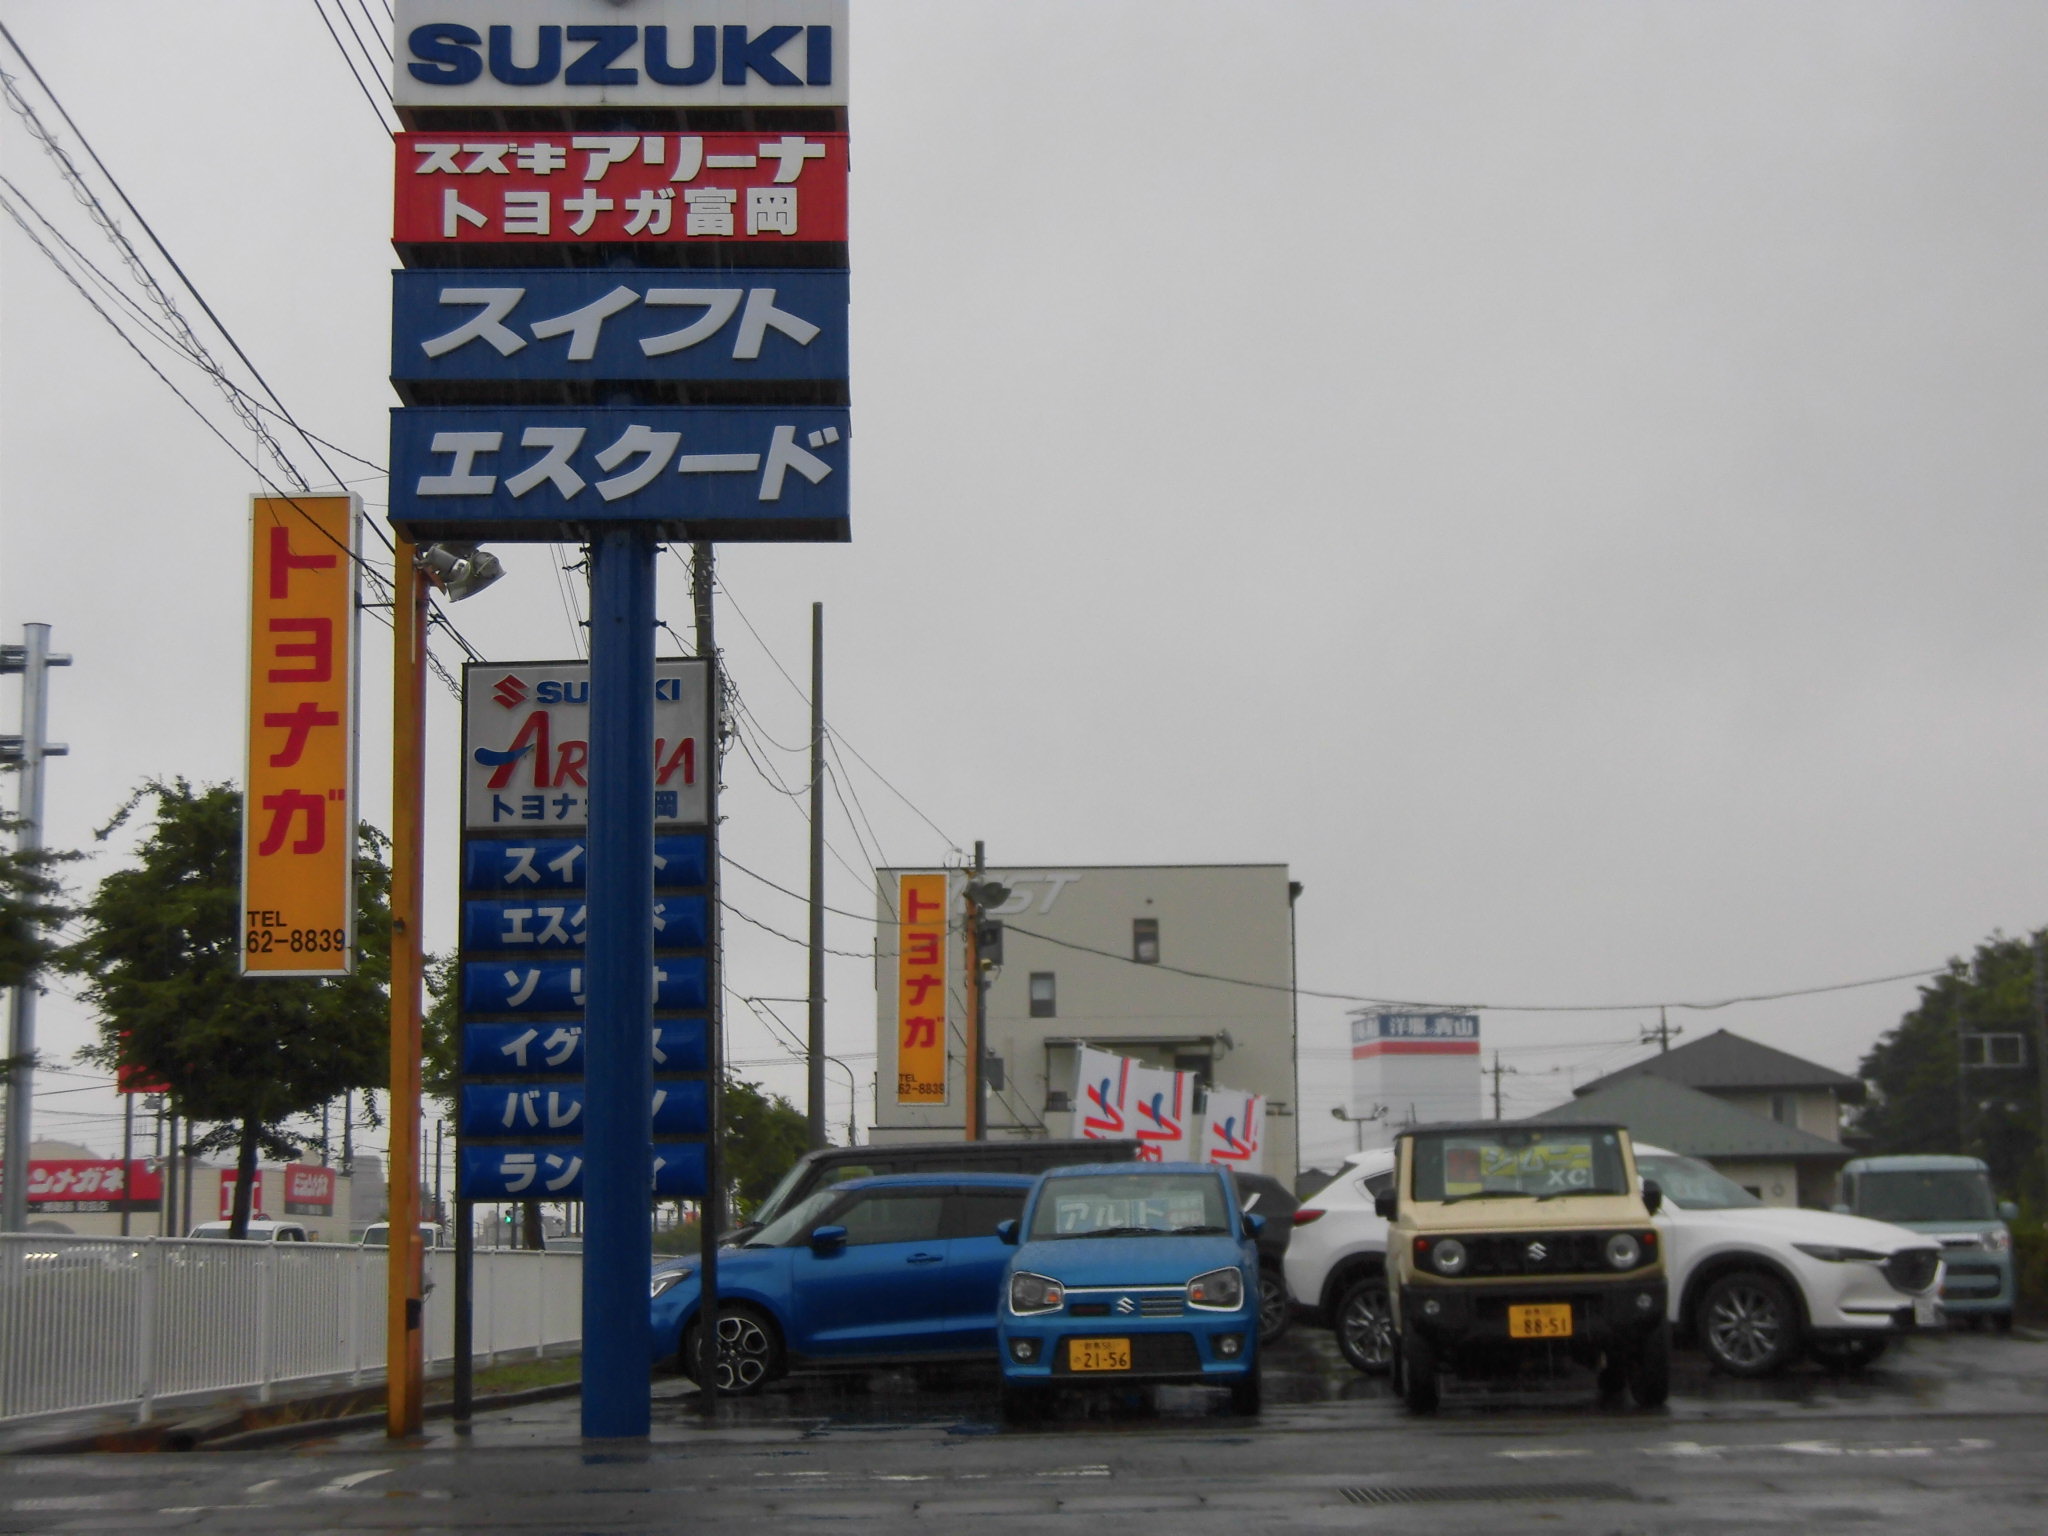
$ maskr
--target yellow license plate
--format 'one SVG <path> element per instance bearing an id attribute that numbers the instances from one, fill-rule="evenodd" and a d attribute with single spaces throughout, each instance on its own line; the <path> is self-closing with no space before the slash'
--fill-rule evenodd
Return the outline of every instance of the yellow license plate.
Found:
<path id="1" fill-rule="evenodd" d="M 1511 1305 L 1508 1309 L 1509 1337 L 1521 1339 L 1552 1339 L 1569 1337 L 1573 1334 L 1572 1311 L 1569 1304 L 1533 1304 L 1529 1305 Z"/>
<path id="2" fill-rule="evenodd" d="M 1128 1371 L 1132 1369 L 1131 1342 L 1125 1338 L 1107 1338 L 1103 1339 L 1076 1339 L 1069 1342 L 1069 1368 L 1076 1372 L 1091 1371 Z"/>

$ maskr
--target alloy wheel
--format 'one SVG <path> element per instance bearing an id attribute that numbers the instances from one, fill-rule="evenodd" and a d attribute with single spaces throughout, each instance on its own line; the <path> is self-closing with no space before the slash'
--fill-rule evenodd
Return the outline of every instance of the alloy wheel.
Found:
<path id="1" fill-rule="evenodd" d="M 1727 1367 L 1742 1373 L 1764 1372 L 1783 1359 L 1788 1347 L 1792 1327 L 1779 1286 L 1745 1276 L 1722 1282 L 1708 1301 L 1703 1330 L 1712 1353 Z"/>

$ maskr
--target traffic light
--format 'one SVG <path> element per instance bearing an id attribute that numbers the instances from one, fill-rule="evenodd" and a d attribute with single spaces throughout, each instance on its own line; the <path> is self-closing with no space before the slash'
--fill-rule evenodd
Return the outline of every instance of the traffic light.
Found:
<path id="1" fill-rule="evenodd" d="M 977 947 L 980 963 L 986 967 L 1000 967 L 1003 963 L 1004 924 L 1001 920 L 985 919 L 980 922 L 977 932 Z"/>

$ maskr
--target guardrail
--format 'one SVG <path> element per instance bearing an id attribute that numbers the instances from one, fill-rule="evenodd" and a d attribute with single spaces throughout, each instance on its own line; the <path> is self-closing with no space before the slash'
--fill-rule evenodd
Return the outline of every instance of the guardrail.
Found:
<path id="1" fill-rule="evenodd" d="M 342 1245 L 147 1238 L 94 1238 L 0 1233 L 0 1421 L 84 1409 L 133 1407 L 137 1422 L 148 1422 L 166 1399 L 252 1387 L 264 1401 L 285 1383 L 332 1377 L 351 1383 L 382 1378 L 385 1342 L 385 1250 Z M 480 1249 L 475 1255 L 474 1347 L 483 1362 L 508 1354 L 533 1354 L 580 1341 L 582 1255 Z M 429 1362 L 452 1360 L 454 1253 L 437 1249 L 428 1254 L 424 1344 Z"/>

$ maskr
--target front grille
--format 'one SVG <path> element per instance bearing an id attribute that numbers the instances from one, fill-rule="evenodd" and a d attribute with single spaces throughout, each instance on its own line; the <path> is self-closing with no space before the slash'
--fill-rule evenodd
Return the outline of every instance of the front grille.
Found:
<path id="1" fill-rule="evenodd" d="M 1885 1276 L 1894 1289 L 1910 1294 L 1922 1292 L 1932 1285 L 1941 1263 L 1940 1249 L 1930 1247 L 1903 1249 L 1896 1252 L 1881 1266 Z"/>
<path id="2" fill-rule="evenodd" d="M 1182 1315 L 1184 1310 L 1182 1298 L 1178 1296 L 1148 1296 L 1139 1298 L 1138 1314 L 1145 1317 L 1176 1317 Z"/>
<path id="3" fill-rule="evenodd" d="M 1526 1234 L 1495 1234 L 1463 1238 L 1469 1257 L 1465 1274 L 1473 1276 L 1612 1272 L 1603 1255 L 1607 1233 L 1540 1233 Z"/>
<path id="4" fill-rule="evenodd" d="M 1067 1309 L 1070 1315 L 1092 1317 L 1107 1316 L 1110 1312 L 1109 1304 L 1101 1302 L 1092 1303 L 1071 1303 Z"/>
<path id="5" fill-rule="evenodd" d="M 1201 1364 L 1193 1335 L 1184 1333 L 1137 1333 L 1129 1337 L 1132 1359 L 1132 1374 L 1200 1374 Z M 1069 1352 L 1072 1340 L 1066 1340 L 1055 1357 L 1055 1371 L 1059 1374 L 1072 1374 Z M 1112 1378 L 1121 1373 L 1107 1372 L 1082 1372 L 1081 1376 Z"/>

